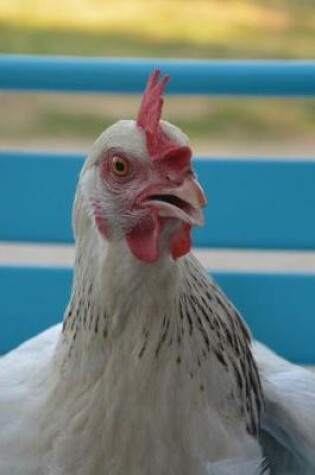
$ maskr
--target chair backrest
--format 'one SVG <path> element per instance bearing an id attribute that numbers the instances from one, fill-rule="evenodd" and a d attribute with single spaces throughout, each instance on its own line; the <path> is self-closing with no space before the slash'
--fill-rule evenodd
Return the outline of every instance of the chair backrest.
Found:
<path id="1" fill-rule="evenodd" d="M 194 245 L 201 247 L 294 250 L 315 250 L 315 161 L 253 158 L 236 159 L 209 157 L 195 157 L 195 167 L 208 197 L 205 227 L 194 232 Z M 134 93 L 142 91 L 147 76 L 156 66 L 173 76 L 166 93 L 175 94 L 198 94 L 296 96 L 315 96 L 315 62 L 293 62 L 181 61 L 91 60 L 85 59 L 4 56 L 0 57 L 0 89 L 49 91 Z M 72 242 L 71 209 L 77 178 L 84 159 L 81 155 L 2 150 L 0 154 L 0 241 L 12 241 L 58 243 Z M 270 272 L 216 272 L 215 277 L 239 308 L 248 322 L 255 336 L 293 360 L 305 363 L 315 363 L 315 311 L 313 307 L 315 292 L 315 273 L 271 273 Z M 69 294 L 71 282 L 71 268 L 7 266 L 1 265 L 0 269 L 1 319 L 0 352 L 4 352 L 62 318 Z"/>

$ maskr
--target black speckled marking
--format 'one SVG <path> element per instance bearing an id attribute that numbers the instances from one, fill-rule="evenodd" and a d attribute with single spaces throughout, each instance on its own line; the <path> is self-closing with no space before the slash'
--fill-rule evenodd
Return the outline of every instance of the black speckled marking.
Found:
<path id="1" fill-rule="evenodd" d="M 83 313 L 83 325 L 87 330 L 89 327 L 90 323 L 88 319 L 88 314 L 85 310 Z"/>
<path id="2" fill-rule="evenodd" d="M 210 295 L 212 294 L 208 291 L 205 292 L 207 300 L 210 302 L 214 300 L 213 295 Z"/>
<path id="3" fill-rule="evenodd" d="M 108 316 L 106 312 L 104 312 L 103 316 L 103 320 L 104 326 L 102 330 L 102 332 L 104 339 L 106 339 L 108 335 L 108 327 L 107 329 L 108 323 Z"/>
<path id="4" fill-rule="evenodd" d="M 228 365 L 224 358 L 223 353 L 216 350 L 214 350 L 214 353 L 219 362 L 227 369 L 228 369 Z"/>
<path id="5" fill-rule="evenodd" d="M 156 356 L 158 356 L 160 351 L 166 340 L 170 326 L 170 320 L 165 314 L 163 321 L 163 326 L 164 328 L 162 334 L 155 351 Z M 165 325 L 164 323 L 165 321 Z"/>
<path id="6" fill-rule="evenodd" d="M 100 317 L 101 316 L 97 315 L 95 322 L 94 330 L 97 335 L 99 328 L 99 321 Z"/>
<path id="7" fill-rule="evenodd" d="M 199 316 L 198 315 L 196 319 L 197 321 L 197 327 L 200 333 L 201 334 L 204 341 L 209 352 L 210 348 L 210 343 L 208 335 L 203 325 L 202 324 L 201 320 Z"/>
<path id="8" fill-rule="evenodd" d="M 225 331 L 226 335 L 228 344 L 232 347 L 234 343 L 233 342 L 233 338 L 230 330 L 227 326 L 225 329 Z"/>
<path id="9" fill-rule="evenodd" d="M 77 318 L 73 318 L 75 319 L 72 319 L 70 327 L 71 331 L 73 331 L 76 324 Z"/>
<path id="10" fill-rule="evenodd" d="M 242 390 L 244 385 L 242 377 L 236 363 L 234 361 L 233 363 L 233 368 L 236 379 L 237 384 L 240 390 Z"/>
<path id="11" fill-rule="evenodd" d="M 147 342 L 147 340 L 145 340 L 143 345 L 141 349 L 140 350 L 139 354 L 138 355 L 139 360 L 143 355 L 146 348 Z"/>
<path id="12" fill-rule="evenodd" d="M 166 319 L 166 314 L 164 314 L 162 325 L 163 329 L 164 328 L 166 327 L 167 317 Z"/>
<path id="13" fill-rule="evenodd" d="M 88 326 L 88 330 L 91 331 L 93 322 L 93 315 L 91 315 L 91 313 L 86 309 L 84 313 L 85 313 L 86 316 L 87 314 Z"/>
<path id="14" fill-rule="evenodd" d="M 186 296 L 183 296 L 180 301 L 180 311 L 183 316 L 183 320 L 187 321 L 188 325 L 188 330 L 189 336 L 192 336 L 193 332 L 193 321 L 190 315 L 188 305 L 189 307 L 189 300 L 184 297 Z"/>
<path id="15" fill-rule="evenodd" d="M 217 319 L 214 319 L 213 322 L 210 318 L 210 315 L 211 309 L 209 305 L 209 302 L 207 302 L 204 295 L 200 295 L 201 301 L 201 303 L 198 303 L 198 305 L 203 316 L 207 322 L 212 331 L 216 331 L 215 324 L 218 325 L 218 323 Z M 215 316 L 212 312 L 212 317 L 216 317 Z"/>

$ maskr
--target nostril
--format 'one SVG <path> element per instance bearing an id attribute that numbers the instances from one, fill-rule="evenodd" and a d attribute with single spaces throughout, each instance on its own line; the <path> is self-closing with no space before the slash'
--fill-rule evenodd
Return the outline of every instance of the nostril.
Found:
<path id="1" fill-rule="evenodd" d="M 165 175 L 166 180 L 174 185 L 179 186 L 181 185 L 183 181 L 183 177 L 179 176 L 177 175 L 179 174 L 167 173 Z"/>

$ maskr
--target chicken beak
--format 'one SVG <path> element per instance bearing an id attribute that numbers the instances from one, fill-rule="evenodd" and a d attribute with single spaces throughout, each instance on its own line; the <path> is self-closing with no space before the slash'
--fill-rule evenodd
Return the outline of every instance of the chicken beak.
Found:
<path id="1" fill-rule="evenodd" d="M 190 178 L 185 178 L 182 184 L 174 189 L 173 192 L 174 196 L 176 196 L 186 202 L 192 206 L 196 209 L 200 209 L 204 207 L 207 202 L 206 197 L 202 188 L 198 181 L 193 177 L 188 177 Z"/>
<path id="2" fill-rule="evenodd" d="M 193 175 L 185 177 L 180 185 L 176 185 L 158 186 L 149 192 L 142 202 L 142 205 L 157 208 L 161 217 L 176 218 L 193 225 L 203 226 L 204 221 L 203 214 L 201 210 L 206 204 L 206 198 L 203 190 L 201 186 Z"/>

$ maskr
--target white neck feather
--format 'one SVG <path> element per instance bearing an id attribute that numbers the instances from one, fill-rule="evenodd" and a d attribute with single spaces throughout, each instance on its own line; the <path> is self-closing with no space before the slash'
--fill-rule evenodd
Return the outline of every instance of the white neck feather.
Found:
<path id="1" fill-rule="evenodd" d="M 136 260 L 130 253 L 124 242 L 106 243 L 90 226 L 78 241 L 73 292 L 65 320 L 63 334 L 57 354 L 63 376 L 63 383 L 58 385 L 59 397 L 82 398 L 82 412 L 93 432 L 100 433 L 107 444 L 99 446 L 98 464 L 115 461 L 117 470 L 109 473 L 141 473 L 141 466 L 148 474 L 151 463 L 158 468 L 153 473 L 208 474 L 205 462 L 227 457 L 256 456 L 260 453 L 257 442 L 249 434 L 246 425 L 257 419 L 257 414 L 246 414 L 246 403 L 254 394 L 245 394 L 237 382 L 236 370 L 243 379 L 251 370 L 246 362 L 235 359 L 235 349 L 229 347 L 226 334 L 228 329 L 239 338 L 240 344 L 244 345 L 244 335 L 231 316 L 234 310 L 227 302 L 219 303 L 220 293 L 194 258 L 189 255 L 175 262 L 167 258 L 148 264 Z M 203 314 L 201 296 L 205 297 L 209 293 L 208 310 Z M 88 388 L 89 401 L 87 406 L 81 387 Z M 239 437 L 231 437 L 235 430 Z M 77 396 L 74 387 L 79 391 Z"/>
<path id="2" fill-rule="evenodd" d="M 107 243 L 94 229 L 90 228 L 83 238 L 78 241 L 72 297 L 67 313 L 71 312 L 70 318 L 66 316 L 65 328 L 72 331 L 81 326 L 83 330 L 89 330 L 97 322 L 101 328 L 106 329 L 114 335 L 118 336 L 133 316 L 132 323 L 136 328 L 153 325 L 159 314 L 163 316 L 178 299 L 182 286 L 183 263 L 179 261 L 173 261 L 166 255 L 154 263 L 148 263 L 137 260 L 130 252 L 124 240 Z M 84 301 L 89 308 L 82 308 L 77 312 L 80 302 Z M 85 318 L 86 325 L 80 325 Z"/>

